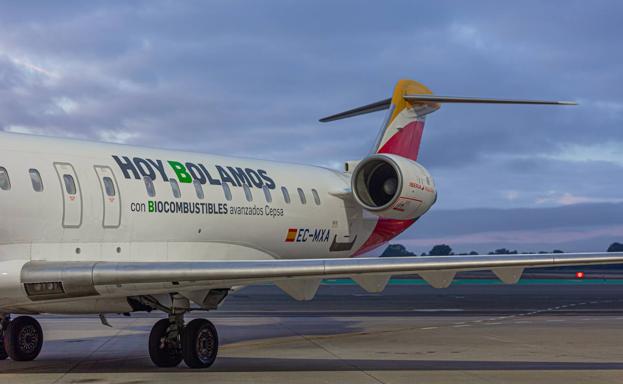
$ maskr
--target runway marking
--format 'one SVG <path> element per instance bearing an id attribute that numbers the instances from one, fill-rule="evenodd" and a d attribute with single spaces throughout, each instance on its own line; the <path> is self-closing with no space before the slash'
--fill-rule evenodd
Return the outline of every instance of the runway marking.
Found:
<path id="1" fill-rule="evenodd" d="M 123 334 L 123 331 L 131 327 L 140 320 L 136 317 L 135 319 L 131 319 L 129 323 L 124 326 L 117 328 L 115 333 L 107 337 L 93 350 L 79 359 L 67 369 L 62 372 L 60 372 L 61 374 L 57 379 L 52 382 L 52 384 L 58 383 L 62 381 L 70 374 L 74 373 L 79 366 L 85 362 L 89 361 L 92 357 L 115 339 Z"/>
<path id="2" fill-rule="evenodd" d="M 454 325 L 453 328 L 469 327 L 471 325 L 467 324 L 456 324 L 458 325 Z"/>
<path id="3" fill-rule="evenodd" d="M 422 330 L 429 330 L 438 329 L 439 327 L 434 326 L 432 327 L 427 327 L 419 328 Z"/>
<path id="4" fill-rule="evenodd" d="M 284 324 L 280 325 L 285 328 L 295 335 L 322 350 L 326 353 L 332 356 L 336 359 L 349 366 L 361 372 L 375 381 L 381 384 L 385 383 L 371 373 L 356 364 L 352 361 L 344 358 L 321 343 L 321 338 L 312 336 L 308 336 L 293 329 Z"/>
<path id="5" fill-rule="evenodd" d="M 451 308 L 441 309 L 437 308 L 429 309 L 423 308 L 425 309 L 413 309 L 410 311 L 417 312 L 463 312 L 464 310 L 465 309 Z"/>

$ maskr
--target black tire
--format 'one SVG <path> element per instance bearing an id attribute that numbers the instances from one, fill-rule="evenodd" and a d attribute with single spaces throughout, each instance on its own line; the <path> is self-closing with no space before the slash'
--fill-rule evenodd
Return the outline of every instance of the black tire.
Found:
<path id="1" fill-rule="evenodd" d="M 207 368 L 211 366 L 216 359 L 218 351 L 218 335 L 215 327 L 210 321 L 203 319 L 196 319 L 189 322 L 182 333 L 182 346 L 184 362 L 190 368 Z"/>
<path id="2" fill-rule="evenodd" d="M 4 348 L 9 357 L 15 361 L 30 361 L 35 359 L 40 353 L 43 342 L 43 333 L 39 322 L 35 319 L 29 316 L 19 316 L 11 321 L 4 332 L 3 339 Z"/>
<path id="3" fill-rule="evenodd" d="M 173 343 L 167 342 L 163 340 L 167 335 L 167 330 L 170 323 L 168 319 L 162 319 L 155 323 L 150 333 L 149 340 L 149 354 L 152 361 L 157 367 L 175 367 L 181 362 L 182 358 L 181 349 Z"/>
<path id="4" fill-rule="evenodd" d="M 4 360 L 8 358 L 8 354 L 4 345 L 4 336 L 0 337 L 0 360 Z"/>

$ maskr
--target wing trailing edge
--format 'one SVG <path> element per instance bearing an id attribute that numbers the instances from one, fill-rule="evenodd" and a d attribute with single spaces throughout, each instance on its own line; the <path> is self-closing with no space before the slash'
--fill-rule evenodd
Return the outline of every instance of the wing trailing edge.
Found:
<path id="1" fill-rule="evenodd" d="M 418 274 L 425 278 L 431 285 L 443 287 L 453 274 L 460 271 L 481 270 L 492 270 L 504 282 L 512 283 L 518 279 L 522 268 L 623 263 L 623 252 L 617 253 L 532 254 L 524 255 L 491 255 L 411 257 L 284 260 L 156 262 L 58 262 L 36 261 L 27 262 L 22 268 L 21 281 L 31 301 L 77 297 L 98 296 L 103 292 L 112 295 L 116 288 L 133 295 L 150 294 L 154 292 L 177 292 L 200 286 L 221 288 L 265 282 L 275 282 L 291 296 L 305 300 L 313 296 L 321 278 L 352 277 L 366 289 L 376 290 L 382 286 L 385 278 L 393 275 Z M 46 287 L 53 287 L 49 293 L 45 291 Z"/>

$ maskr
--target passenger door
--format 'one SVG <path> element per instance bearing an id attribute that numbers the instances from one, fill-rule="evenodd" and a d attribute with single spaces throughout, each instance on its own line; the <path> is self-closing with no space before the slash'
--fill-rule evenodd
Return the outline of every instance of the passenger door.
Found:
<path id="1" fill-rule="evenodd" d="M 99 180 L 102 194 L 103 204 L 103 228 L 116 228 L 120 226 L 121 216 L 121 206 L 119 190 L 115 177 L 110 167 L 104 166 L 94 166 L 95 170 Z"/>
<path id="2" fill-rule="evenodd" d="M 58 175 L 61 187 L 63 199 L 63 209 L 62 226 L 68 228 L 77 228 L 81 226 L 82 220 L 82 196 L 79 182 L 73 166 L 68 163 L 55 162 L 54 165 Z"/>

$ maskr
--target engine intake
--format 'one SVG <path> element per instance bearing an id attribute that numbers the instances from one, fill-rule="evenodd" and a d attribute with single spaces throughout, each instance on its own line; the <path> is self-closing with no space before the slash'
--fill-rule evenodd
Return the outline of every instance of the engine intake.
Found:
<path id="1" fill-rule="evenodd" d="M 381 217 L 400 219 L 414 219 L 426 212 L 434 203 L 436 199 L 436 193 L 431 175 L 419 164 L 413 161 L 397 155 L 387 154 L 375 154 L 361 161 L 354 170 L 352 176 L 352 191 L 357 202 L 365 209 Z"/>

